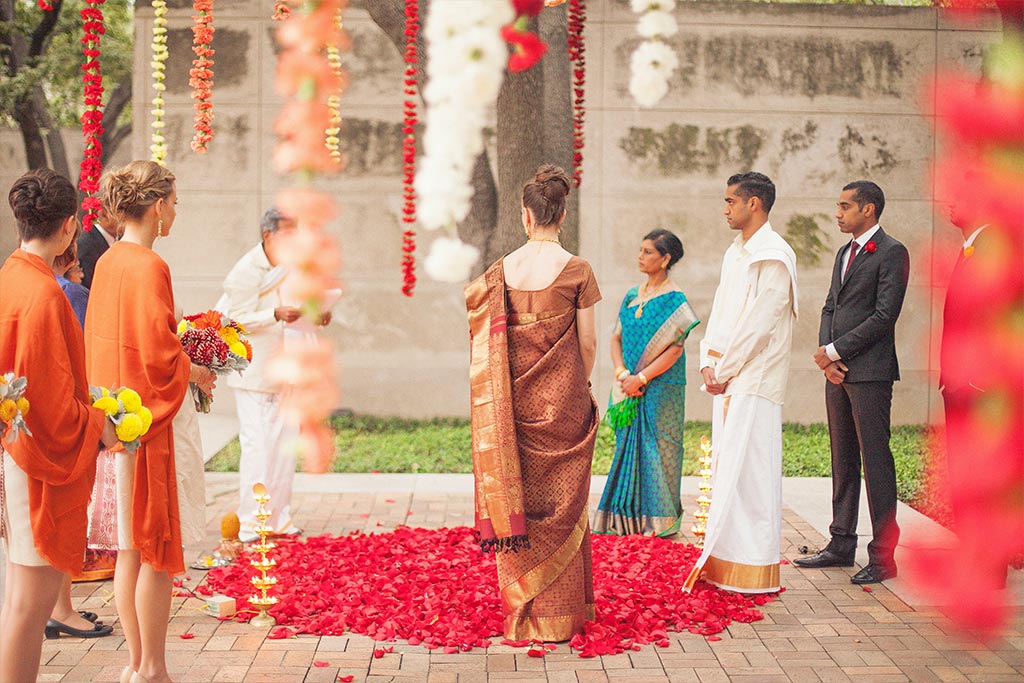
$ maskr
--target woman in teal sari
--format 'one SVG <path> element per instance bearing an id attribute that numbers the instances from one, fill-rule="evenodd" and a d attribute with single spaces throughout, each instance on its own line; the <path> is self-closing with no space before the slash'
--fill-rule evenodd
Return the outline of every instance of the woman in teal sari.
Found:
<path id="1" fill-rule="evenodd" d="M 607 416 L 616 433 L 616 450 L 593 529 L 595 533 L 671 536 L 679 531 L 681 521 L 680 484 L 683 453 L 685 386 L 685 356 L 683 345 L 688 334 L 699 322 L 685 295 L 668 277 L 669 270 L 683 255 L 683 246 L 677 236 L 666 230 L 655 230 L 644 237 L 639 256 L 639 270 L 648 277 L 644 284 L 629 290 L 620 307 L 617 326 L 612 338 L 612 359 L 616 367 L 616 379 Z"/>

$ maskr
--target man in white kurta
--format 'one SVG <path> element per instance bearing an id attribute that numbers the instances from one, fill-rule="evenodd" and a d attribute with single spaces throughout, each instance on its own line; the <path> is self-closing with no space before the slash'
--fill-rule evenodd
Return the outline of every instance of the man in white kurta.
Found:
<path id="1" fill-rule="evenodd" d="M 687 581 L 687 591 L 700 578 L 726 589 L 747 593 L 775 592 L 780 588 L 779 577 L 781 522 L 781 413 L 787 378 L 793 325 L 797 314 L 796 258 L 794 252 L 767 220 L 774 197 L 774 186 L 764 175 L 751 173 L 730 178 L 726 201 L 745 202 L 745 206 L 727 208 L 726 215 L 733 229 L 741 230 L 723 257 L 721 276 L 701 348 L 701 370 L 706 382 L 702 389 L 714 395 L 712 427 L 713 459 L 712 493 L 703 551 Z M 741 179 L 753 175 L 755 188 L 771 188 L 767 196 L 745 195 Z"/>
<path id="2" fill-rule="evenodd" d="M 230 374 L 227 384 L 234 389 L 240 426 L 240 500 L 237 512 L 241 525 L 240 539 L 247 542 L 258 538 L 254 531 L 257 524 L 252 487 L 257 482 L 264 483 L 270 496 L 268 507 L 273 513 L 266 523 L 278 535 L 301 533 L 292 523 L 290 503 L 296 460 L 295 442 L 299 432 L 283 420 L 279 410 L 280 400 L 277 389 L 266 376 L 267 362 L 283 343 L 286 324 L 297 321 L 301 315 L 299 308 L 283 305 L 279 289 L 287 272 L 276 263 L 275 250 L 279 239 L 294 228 L 294 223 L 271 208 L 261 222 L 263 240 L 243 256 L 230 271 L 224 282 L 224 295 L 217 307 L 245 328 L 253 350 L 253 360 L 243 374 Z"/>

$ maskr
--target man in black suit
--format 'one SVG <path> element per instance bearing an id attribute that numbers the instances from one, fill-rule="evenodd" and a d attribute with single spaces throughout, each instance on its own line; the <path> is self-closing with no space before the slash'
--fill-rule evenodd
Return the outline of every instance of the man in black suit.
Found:
<path id="1" fill-rule="evenodd" d="M 890 416 L 893 382 L 900 378 L 895 345 L 895 326 L 902 307 L 909 278 L 909 253 L 903 244 L 886 234 L 877 223 L 886 203 L 881 188 L 871 181 L 856 181 L 845 186 L 840 196 L 836 216 L 840 230 L 854 238 L 837 253 L 830 289 L 822 313 L 818 348 L 813 359 L 826 375 L 826 403 L 831 445 L 833 488 L 833 518 L 830 543 L 815 555 L 795 560 L 796 565 L 813 568 L 854 565 L 862 461 L 874 539 L 868 544 L 869 564 L 850 579 L 855 584 L 877 583 L 898 574 L 893 556 L 900 532 L 896 522 L 896 483 L 894 461 L 890 446 Z"/>
<path id="2" fill-rule="evenodd" d="M 78 240 L 78 247 L 79 263 L 83 273 L 82 285 L 90 289 L 96 263 L 100 257 L 116 240 L 116 236 L 106 231 L 97 219 L 93 224 L 93 229 L 89 231 L 83 231 Z"/>

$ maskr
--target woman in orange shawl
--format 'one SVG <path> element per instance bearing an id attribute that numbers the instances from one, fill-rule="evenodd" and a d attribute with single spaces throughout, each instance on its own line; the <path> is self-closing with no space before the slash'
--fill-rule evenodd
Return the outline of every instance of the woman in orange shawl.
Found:
<path id="1" fill-rule="evenodd" d="M 594 616 L 588 500 L 592 459 L 599 418 L 588 380 L 595 363 L 596 341 L 593 305 L 602 298 L 589 263 L 561 248 L 558 238 L 570 182 L 562 168 L 542 166 L 523 190 L 522 220 L 530 242 L 493 265 L 466 289 L 471 334 L 472 445 L 476 486 L 476 522 L 484 550 L 496 550 L 499 587 L 503 605 L 505 638 L 562 641 L 582 632 L 584 622 Z"/>
<path id="2" fill-rule="evenodd" d="M 70 181 L 48 169 L 38 169 L 24 175 L 13 184 L 9 197 L 21 240 L 20 248 L 9 257 L 0 272 L 0 373 L 11 372 L 28 380 L 25 397 L 30 401 L 30 412 L 24 417 L 29 432 L 4 445 L 3 468 L 4 507 L 2 518 L 8 564 L 0 629 L 0 680 L 13 683 L 36 681 L 40 662 L 42 632 L 57 598 L 65 574 L 81 572 L 85 548 L 88 504 L 100 439 L 109 444 L 117 442 L 112 425 L 90 404 L 85 370 L 84 343 L 80 326 L 51 269 L 54 258 L 66 250 L 77 231 L 77 195 Z"/>
<path id="3" fill-rule="evenodd" d="M 192 365 L 177 338 L 170 270 L 152 248 L 155 239 L 169 234 L 176 215 L 174 176 L 164 167 L 149 161 L 136 161 L 105 175 L 100 186 L 105 211 L 117 221 L 124 236 L 97 261 L 86 319 L 86 352 L 90 381 L 104 387 L 130 386 L 153 413 L 153 422 L 132 462 L 123 459 L 118 465 L 119 549 L 115 572 L 115 602 L 130 654 L 130 663 L 122 675 L 122 681 L 160 683 L 170 681 L 166 666 L 165 645 L 174 575 L 184 572 L 174 460 L 174 437 L 171 422 L 185 400 L 190 379 L 210 393 L 216 375 L 208 369 Z"/>

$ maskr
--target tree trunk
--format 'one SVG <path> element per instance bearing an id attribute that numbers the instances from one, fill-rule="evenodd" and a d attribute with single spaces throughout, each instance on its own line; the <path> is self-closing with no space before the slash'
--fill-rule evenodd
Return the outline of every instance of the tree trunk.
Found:
<path id="1" fill-rule="evenodd" d="M 129 73 L 116 87 L 111 94 L 105 106 L 102 121 L 104 132 L 100 139 L 102 145 L 101 162 L 105 168 L 123 141 L 130 136 L 132 129 L 131 123 L 119 126 L 117 122 L 125 108 L 131 102 L 132 94 L 132 87 L 131 76 Z"/>
<path id="2" fill-rule="evenodd" d="M 539 22 L 535 18 L 531 23 L 531 30 L 538 30 L 550 49 L 540 64 L 522 73 L 507 73 L 497 103 L 495 174 L 487 151 L 477 159 L 472 178 L 474 193 L 469 214 L 459 227 L 459 232 L 464 240 L 481 250 L 482 258 L 477 273 L 504 254 L 520 245 L 524 239 L 520 216 L 521 190 L 540 164 L 548 162 L 562 165 L 571 174 L 572 152 L 571 68 L 566 47 L 567 16 L 565 6 L 543 11 Z M 373 0 L 366 5 L 372 19 L 389 37 L 401 54 L 405 51 L 404 0 Z M 573 191 L 567 207 L 568 215 L 562 234 L 563 244 L 572 251 L 578 247 L 578 201 Z M 419 45 L 419 79 L 424 84 L 424 66 L 428 57 L 421 39 Z M 420 0 L 420 22 L 425 25 L 429 8 L 429 0 Z"/>

